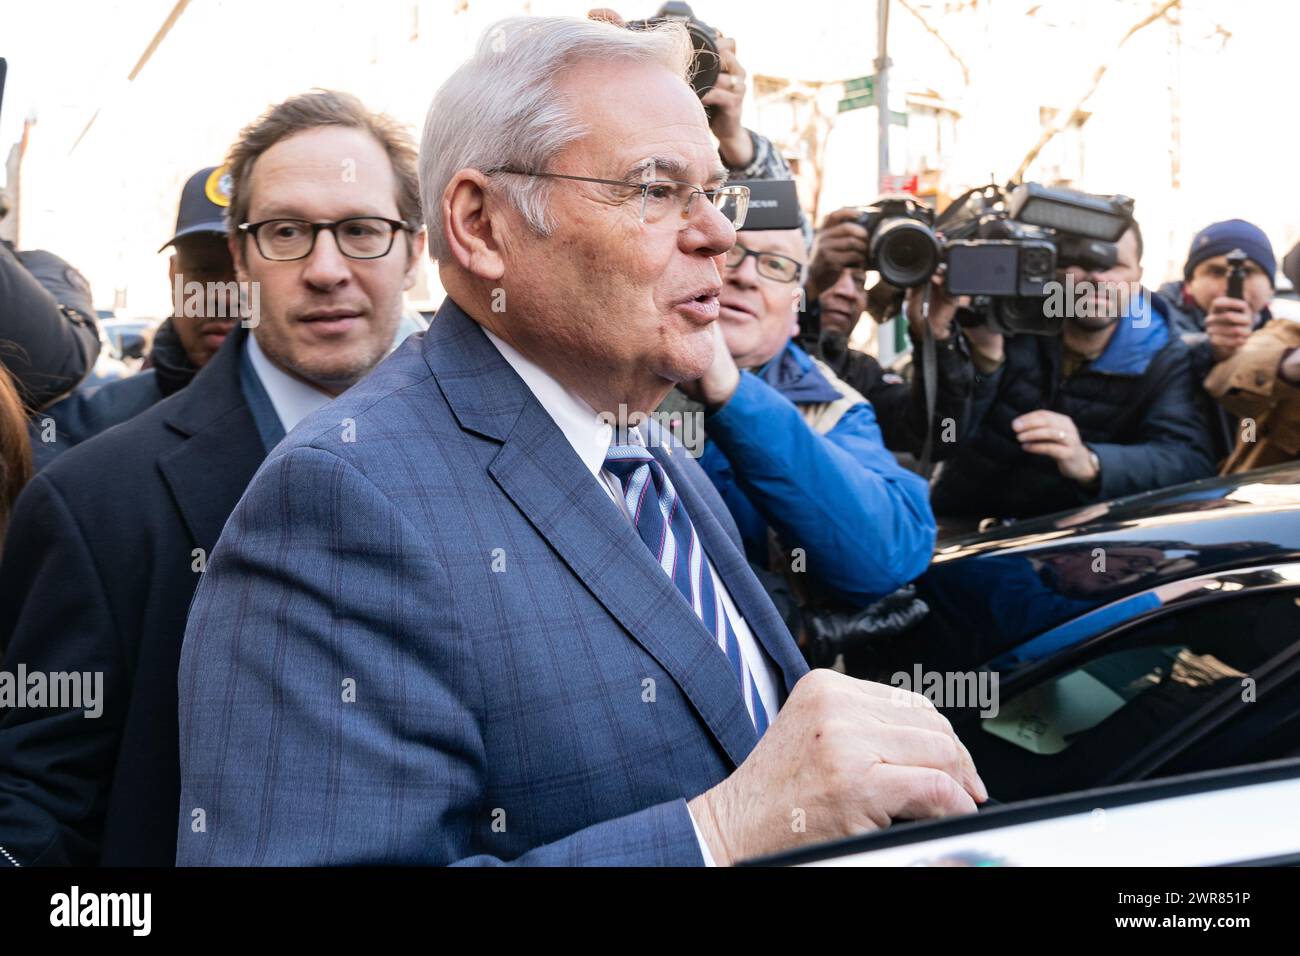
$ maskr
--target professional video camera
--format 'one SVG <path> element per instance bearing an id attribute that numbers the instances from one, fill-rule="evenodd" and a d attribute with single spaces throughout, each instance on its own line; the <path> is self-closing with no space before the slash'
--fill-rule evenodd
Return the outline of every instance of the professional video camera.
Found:
<path id="1" fill-rule="evenodd" d="M 1058 270 L 1070 266 L 1102 271 L 1116 263 L 1116 242 L 1133 223 L 1133 200 L 1123 196 L 1102 197 L 1028 182 L 1007 189 L 993 185 L 970 190 L 952 203 L 936 218 L 930 209 L 910 196 L 885 196 L 864 211 L 858 220 L 870 236 L 867 267 L 878 271 L 884 281 L 904 289 L 925 284 L 941 263 L 946 263 L 945 286 L 950 295 L 972 295 L 970 324 L 985 322 L 1003 334 L 1023 333 L 1048 335 L 1060 332 L 1062 318 L 1047 315 L 1044 304 Z"/>
<path id="2" fill-rule="evenodd" d="M 682 21 L 688 31 L 694 50 L 690 82 L 698 97 L 703 98 L 716 84 L 720 72 L 721 62 L 717 47 L 717 31 L 695 17 L 692 9 L 687 3 L 674 1 L 663 4 L 654 17 L 639 20 L 627 21 L 626 26 L 634 30 L 644 30 L 672 20 Z"/>

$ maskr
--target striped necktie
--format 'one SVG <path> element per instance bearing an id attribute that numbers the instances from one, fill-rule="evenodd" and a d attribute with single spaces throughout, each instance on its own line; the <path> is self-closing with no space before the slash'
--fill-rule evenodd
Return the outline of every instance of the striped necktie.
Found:
<path id="1" fill-rule="evenodd" d="M 731 666 L 751 717 L 760 737 L 768 726 L 768 717 L 730 621 L 716 591 L 703 548 L 682 502 L 663 468 L 643 445 L 611 443 L 603 466 L 620 480 L 626 506 L 641 539 L 720 646 Z"/>

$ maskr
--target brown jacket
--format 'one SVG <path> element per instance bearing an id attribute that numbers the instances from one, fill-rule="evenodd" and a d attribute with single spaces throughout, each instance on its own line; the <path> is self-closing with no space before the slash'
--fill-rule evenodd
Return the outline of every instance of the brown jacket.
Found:
<path id="1" fill-rule="evenodd" d="M 1242 348 L 1232 357 L 1216 365 L 1205 378 L 1204 386 L 1228 411 L 1242 419 L 1235 447 L 1224 463 L 1221 472 L 1226 475 L 1300 459 L 1300 387 L 1292 385 L 1278 375 L 1279 365 L 1288 351 L 1300 346 L 1300 322 L 1274 318 L 1252 334 Z"/>

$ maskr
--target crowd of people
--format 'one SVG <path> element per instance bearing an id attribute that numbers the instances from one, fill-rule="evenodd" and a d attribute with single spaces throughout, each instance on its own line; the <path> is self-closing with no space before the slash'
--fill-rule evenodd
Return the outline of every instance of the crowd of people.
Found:
<path id="1" fill-rule="evenodd" d="M 1193 238 L 1181 281 L 1120 298 L 1106 290 L 1140 280 L 1143 242 L 1135 221 L 1119 240 L 1113 266 L 1069 275 L 1094 287 L 1095 307 L 1065 318 L 1060 334 L 1006 336 L 968 318 L 969 302 L 946 292 L 942 270 L 917 290 L 866 289 L 870 237 L 855 208 L 833 211 L 814 232 L 785 183 L 792 173 L 770 140 L 739 125 L 746 75 L 726 37 L 718 83 L 701 99 L 686 81 L 691 47 L 679 24 L 633 32 L 608 13 L 592 19 L 522 18 L 499 24 L 436 93 L 420 143 L 347 93 L 316 90 L 283 100 L 247 125 L 221 164 L 196 171 L 180 194 L 168 274 L 175 312 L 154 335 L 145 372 L 96 388 L 80 387 L 99 349 L 87 284 L 53 255 L 0 248 L 0 467 L 0 645 L 6 673 L 102 675 L 101 714 L 52 703 L 0 706 L 0 864 L 596 863 L 721 865 L 906 819 L 972 811 L 988 796 L 966 749 L 928 702 L 899 708 L 897 691 L 808 664 L 809 615 L 884 607 L 928 568 L 939 531 L 968 530 L 1300 457 L 1300 325 L 1269 314 L 1277 263 L 1265 233 L 1240 219 L 1209 224 Z M 905 375 L 850 345 L 857 324 L 902 315 L 917 349 Z M 425 334 L 396 342 L 403 299 L 427 253 L 448 296 Z M 687 449 L 662 422 L 688 414 L 702 423 L 703 443 Z M 1229 274 L 1244 252 L 1243 293 L 1228 295 Z"/>

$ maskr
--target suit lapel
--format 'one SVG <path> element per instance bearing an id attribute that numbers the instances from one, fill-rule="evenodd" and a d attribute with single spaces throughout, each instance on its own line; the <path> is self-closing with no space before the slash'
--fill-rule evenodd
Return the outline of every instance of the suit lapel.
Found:
<path id="1" fill-rule="evenodd" d="M 743 553 L 737 548 L 696 486 L 697 475 L 687 473 L 692 466 L 685 461 L 686 451 L 680 444 L 674 448 L 666 437 L 651 449 L 681 496 L 709 558 L 751 631 L 783 675 L 785 695 L 789 694 L 797 680 L 809 669 L 806 662 L 767 594 L 751 570 Z M 701 473 L 697 478 L 707 481 Z"/>
<path id="2" fill-rule="evenodd" d="M 671 675 L 733 762 L 738 765 L 757 742 L 756 732 L 727 659 L 711 635 L 657 563 L 628 520 L 589 473 L 549 415 L 535 402 L 524 408 L 514 430 L 488 469 L 494 479 L 579 579 L 633 638 Z"/>
<path id="3" fill-rule="evenodd" d="M 631 637 L 670 675 L 733 764 L 738 766 L 758 742 L 756 732 L 727 659 L 710 634 L 656 562 L 627 519 L 581 461 L 557 425 L 476 324 L 448 298 L 426 334 L 423 353 L 445 398 L 463 428 L 502 443 L 487 472 L 570 570 Z"/>
<path id="4" fill-rule="evenodd" d="M 219 351 L 190 384 L 167 403 L 174 405 L 166 419 L 168 425 L 187 439 L 158 458 L 158 465 L 195 544 L 210 555 L 225 523 L 266 454 L 255 423 L 239 384 L 239 363 L 247 331 L 237 326 Z"/>

